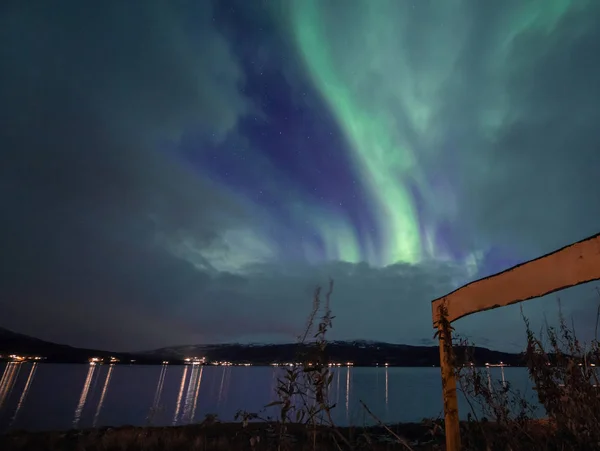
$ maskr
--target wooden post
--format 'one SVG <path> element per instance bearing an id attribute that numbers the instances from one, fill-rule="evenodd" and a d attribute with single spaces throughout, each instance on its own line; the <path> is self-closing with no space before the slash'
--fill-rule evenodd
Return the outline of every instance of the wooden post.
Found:
<path id="1" fill-rule="evenodd" d="M 460 428 L 458 412 L 458 405 L 452 345 L 451 328 L 450 330 L 449 323 L 444 326 L 441 321 L 438 325 L 440 358 L 440 364 L 442 384 L 445 422 L 446 451 L 460 451 L 461 447 Z"/>
<path id="2" fill-rule="evenodd" d="M 459 451 L 461 446 L 457 396 L 450 324 L 455 320 L 480 311 L 489 310 L 546 295 L 559 290 L 595 280 L 600 280 L 600 233 L 533 260 L 506 270 L 498 274 L 472 282 L 432 302 L 432 313 L 433 325 L 438 331 L 440 351 L 440 363 L 444 401 L 446 444 L 446 451 Z"/>

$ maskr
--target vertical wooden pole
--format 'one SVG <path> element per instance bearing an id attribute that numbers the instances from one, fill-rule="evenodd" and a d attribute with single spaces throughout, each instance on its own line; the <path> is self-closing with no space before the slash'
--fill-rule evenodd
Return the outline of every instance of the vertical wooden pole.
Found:
<path id="1" fill-rule="evenodd" d="M 460 451 L 461 446 L 456 383 L 452 354 L 452 341 L 450 327 L 443 327 L 440 321 L 439 331 L 440 367 L 441 371 L 443 395 L 445 419 L 446 451 Z"/>

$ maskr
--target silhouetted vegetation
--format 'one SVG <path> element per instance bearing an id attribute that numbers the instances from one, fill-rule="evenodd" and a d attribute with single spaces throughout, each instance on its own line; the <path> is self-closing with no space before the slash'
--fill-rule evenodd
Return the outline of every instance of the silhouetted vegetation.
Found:
<path id="1" fill-rule="evenodd" d="M 596 337 L 587 346 L 578 340 L 574 327 L 569 327 L 561 311 L 559 303 L 559 325 L 555 327 L 546 325 L 538 336 L 532 331 L 528 319 L 524 317 L 527 339 L 525 359 L 531 380 L 539 402 L 545 412 L 538 412 L 536 407 L 521 393 L 513 389 L 509 381 L 491 381 L 484 369 L 456 366 L 460 389 L 469 402 L 469 420 L 462 426 L 463 449 L 476 450 L 600 450 L 600 404 L 597 365 L 600 355 L 599 341 Z M 539 419 L 541 413 L 544 419 Z"/>

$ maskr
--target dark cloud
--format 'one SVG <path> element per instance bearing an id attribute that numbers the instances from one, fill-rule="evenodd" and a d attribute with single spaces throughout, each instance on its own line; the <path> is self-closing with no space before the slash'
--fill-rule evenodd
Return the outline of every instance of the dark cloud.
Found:
<path id="1" fill-rule="evenodd" d="M 466 145 L 456 151 L 462 152 L 462 189 L 460 207 L 465 218 L 473 218 L 476 231 L 490 242 L 508 245 L 527 258 L 535 257 L 598 232 L 600 228 L 600 188 L 596 171 L 600 164 L 600 111 L 597 100 L 600 96 L 600 62 L 593 56 L 600 53 L 600 29 L 597 25 L 600 12 L 598 4 L 592 1 L 586 7 L 574 8 L 563 16 L 546 33 L 535 28 L 523 30 L 508 45 L 504 74 L 502 103 L 507 109 L 502 126 L 495 132 L 475 142 L 464 136 Z M 488 94 L 494 87 L 478 83 L 474 77 L 472 86 L 475 93 L 473 101 Z M 474 50 L 486 40 L 483 34 L 482 40 L 472 39 L 471 58 L 484 57 Z"/>
<path id="2" fill-rule="evenodd" d="M 213 341 L 229 341 L 233 339 L 248 341 L 291 341 L 302 331 L 312 305 L 312 297 L 316 286 L 327 287 L 329 277 L 334 278 L 334 291 L 330 302 L 335 318 L 330 339 L 350 339 L 363 338 L 410 344 L 432 344 L 431 301 L 453 290 L 470 278 L 461 265 L 431 261 L 416 265 L 396 264 L 381 269 L 367 265 L 336 262 L 316 266 L 260 264 L 249 267 L 243 276 L 223 275 L 207 286 L 200 296 L 212 304 L 197 320 L 200 329 Z M 590 341 L 593 337 L 596 310 L 600 298 L 592 283 L 525 303 L 469 316 L 456 322 L 456 334 L 479 345 L 519 352 L 523 350 L 526 342 L 524 316 L 529 319 L 532 329 L 538 332 L 546 322 L 551 325 L 557 325 L 560 299 L 562 311 L 568 323 L 576 326 L 581 340 Z"/>
<path id="3" fill-rule="evenodd" d="M 208 2 L 144 2 L 144 8 L 126 2 L 112 1 L 93 4 L 74 1 L 50 2 L 4 2 L 0 16 L 0 149 L 0 202 L 4 214 L 0 229 L 0 306 L 3 325 L 23 332 L 82 345 L 128 347 L 128 343 L 162 343 L 161 336 L 188 337 L 198 329 L 181 315 L 178 306 L 201 301 L 197 295 L 210 278 L 172 254 L 161 238 L 183 231 L 204 245 L 219 239 L 220 231 L 243 218 L 243 212 L 235 202 L 166 153 L 188 126 L 196 125 L 216 140 L 236 126 L 237 119 L 252 108 L 240 93 L 243 76 L 224 38 L 211 25 L 211 11 Z M 168 310 L 172 321 L 164 323 L 159 319 Z"/>
<path id="4" fill-rule="evenodd" d="M 337 339 L 370 338 L 406 343 L 428 337 L 431 330 L 431 300 L 452 289 L 460 278 L 465 278 L 464 270 L 453 265 L 433 262 L 419 265 L 396 264 L 381 269 L 364 264 L 334 262 L 317 266 L 264 264 L 248 267 L 243 276 L 245 282 L 227 287 L 213 285 L 205 295 L 214 302 L 211 310 L 201 320 L 204 327 L 214 329 L 218 338 L 225 340 L 232 336 L 243 335 L 252 340 L 293 340 L 302 330 L 312 305 L 312 297 L 316 286 L 327 287 L 329 276 L 335 283 L 331 306 L 336 317 L 332 337 Z M 218 327 L 209 325 L 219 323 Z"/>

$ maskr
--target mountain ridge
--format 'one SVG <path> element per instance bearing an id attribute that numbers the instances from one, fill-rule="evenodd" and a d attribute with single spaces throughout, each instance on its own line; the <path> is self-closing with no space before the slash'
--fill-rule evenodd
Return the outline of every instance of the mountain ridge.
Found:
<path id="1" fill-rule="evenodd" d="M 345 363 L 350 362 L 357 366 L 372 366 L 386 363 L 392 366 L 439 366 L 439 349 L 437 345 L 433 346 L 398 344 L 368 340 L 355 340 L 341 341 L 328 342 L 325 353 L 330 362 Z M 257 364 L 290 363 L 297 360 L 298 351 L 310 352 L 310 344 L 286 343 L 259 344 L 221 343 L 213 344 L 171 346 L 142 352 L 143 355 L 162 355 L 168 358 L 182 359 L 196 357 L 204 357 L 210 361 L 244 362 Z M 522 365 L 523 355 L 493 350 L 481 347 L 469 347 L 473 354 L 472 360 L 477 364 L 494 363 L 502 362 L 512 365 Z M 466 347 L 455 346 L 455 350 L 458 358 L 465 355 Z"/>
<path id="2" fill-rule="evenodd" d="M 289 363 L 297 361 L 299 353 L 310 353 L 310 344 L 286 343 L 258 344 L 225 343 L 215 344 L 171 346 L 148 351 L 129 353 L 82 348 L 49 342 L 0 327 L 0 355 L 15 354 L 44 356 L 48 362 L 85 363 L 92 357 L 108 358 L 115 357 L 123 362 L 135 361 L 141 364 L 156 364 L 168 359 L 172 363 L 182 363 L 186 357 L 204 357 L 210 362 L 250 363 L 257 365 L 269 365 L 275 363 Z M 332 341 L 327 344 L 325 353 L 329 362 L 344 364 L 351 363 L 355 366 L 371 366 L 387 364 L 391 366 L 439 366 L 439 346 L 397 344 L 360 339 L 362 340 Z M 522 365 L 522 355 L 492 350 L 480 347 L 472 347 L 473 356 L 471 360 L 477 365 L 502 362 L 513 366 Z M 455 347 L 457 357 L 464 356 L 465 348 Z"/>
<path id="3" fill-rule="evenodd" d="M 5 356 L 10 354 L 25 355 L 36 355 L 44 357 L 48 362 L 67 363 L 82 363 L 87 362 L 92 357 L 108 358 L 113 357 L 123 361 L 129 361 L 133 360 L 143 363 L 153 364 L 162 361 L 158 355 L 151 356 L 135 353 L 117 352 L 87 348 L 81 348 L 52 342 L 16 332 L 9 329 L 0 327 L 0 355 Z"/>

